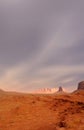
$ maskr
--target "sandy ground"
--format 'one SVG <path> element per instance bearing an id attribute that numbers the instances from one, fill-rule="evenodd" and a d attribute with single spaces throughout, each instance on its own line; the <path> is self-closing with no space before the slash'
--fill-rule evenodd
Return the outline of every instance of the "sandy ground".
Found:
<path id="1" fill-rule="evenodd" d="M 72 94 L 60 95 L 39 95 L 25 94 L 7 93 L 1 93 L 0 96 L 0 130 L 84 130 L 84 91 L 79 91 L 81 92 L 76 92 Z"/>

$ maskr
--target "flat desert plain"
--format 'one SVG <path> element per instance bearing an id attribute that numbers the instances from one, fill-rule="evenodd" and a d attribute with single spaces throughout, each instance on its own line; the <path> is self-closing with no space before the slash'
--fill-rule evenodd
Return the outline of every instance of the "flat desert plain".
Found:
<path id="1" fill-rule="evenodd" d="M 46 94 L 45 95 L 39 94 L 22 94 L 9 92 L 4 92 L 0 93 L 0 130 L 84 130 L 84 91 L 80 91 L 70 94 L 59 95 L 53 94 L 52 95 Z"/>

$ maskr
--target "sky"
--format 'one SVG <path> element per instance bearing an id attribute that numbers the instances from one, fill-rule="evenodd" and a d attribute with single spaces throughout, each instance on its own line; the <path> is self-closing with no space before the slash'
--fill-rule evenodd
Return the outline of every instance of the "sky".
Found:
<path id="1" fill-rule="evenodd" d="M 0 0 L 0 88 L 4 90 L 12 91 L 16 91 L 27 92 L 34 90 L 48 87 L 50 88 L 62 86 L 68 91 L 72 91 L 76 89 L 79 81 L 84 80 L 84 0 Z"/>

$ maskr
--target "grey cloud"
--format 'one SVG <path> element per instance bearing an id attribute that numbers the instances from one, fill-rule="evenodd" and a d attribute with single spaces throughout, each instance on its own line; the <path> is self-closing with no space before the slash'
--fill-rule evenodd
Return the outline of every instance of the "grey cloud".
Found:
<path id="1" fill-rule="evenodd" d="M 72 8 L 73 11 L 73 5 L 75 4 L 75 0 L 73 3 L 65 0 L 63 1 L 57 1 L 53 0 L 53 2 L 49 1 L 51 0 L 42 1 L 38 1 L 38 0 L 33 1 L 27 0 L 29 1 L 24 0 L 26 1 L 20 1 L 15 4 L 9 1 L 10 5 L 9 3 L 8 5 L 6 1 L 3 1 L 0 10 L 1 23 L 0 24 L 1 31 L 0 32 L 0 55 L 3 55 L 3 59 L 2 57 L 0 58 L 2 63 L 7 64 L 11 64 L 10 61 L 14 63 L 20 61 L 24 58 L 25 58 L 29 57 L 37 52 L 42 46 L 42 44 L 46 44 L 45 42 L 47 38 L 51 37 L 57 30 L 58 32 L 58 28 L 60 25 L 60 19 L 65 16 L 70 12 L 71 12 L 71 8 Z M 67 10 L 67 6 L 68 8 Z M 66 14 L 65 13 L 66 11 Z"/>
<path id="2" fill-rule="evenodd" d="M 84 19 L 83 15 L 84 9 L 83 4 L 84 6 L 84 0 L 51 0 L 18 0 L 13 1 L 15 0 L 10 1 L 2 0 L 0 2 L 0 59 L 1 71 L 1 75 L 3 75 L 5 70 L 13 66 L 15 66 L 24 62 L 26 64 L 30 63 L 31 58 L 33 62 L 28 71 L 26 68 L 26 70 L 21 77 L 17 76 L 18 80 L 22 78 L 26 83 L 26 81 L 29 76 L 32 78 L 39 75 L 39 70 L 40 70 L 47 67 L 45 66 L 54 66 L 61 65 L 59 66 L 66 65 L 72 65 L 70 66 L 81 64 L 79 65 L 84 65 L 84 59 L 83 61 L 84 53 L 84 41 L 83 37 L 84 33 L 83 22 L 84 24 Z M 48 42 L 52 41 L 53 43 L 53 36 L 56 36 L 56 43 L 52 45 L 52 47 L 46 50 L 46 46 L 49 47 L 50 43 Z M 45 50 L 45 55 L 38 61 L 43 50 Z M 80 76 L 81 78 L 84 76 Z"/>
<path id="3" fill-rule="evenodd" d="M 51 57 L 49 57 L 45 60 L 44 65 L 54 65 L 52 64 L 56 65 L 60 64 L 58 65 L 80 65 L 84 64 L 84 40 L 79 40 L 81 41 L 77 41 L 77 43 L 76 43 L 71 46 L 66 48 L 62 48 L 58 50 L 55 52 L 55 48 L 54 50 L 50 56 Z"/>

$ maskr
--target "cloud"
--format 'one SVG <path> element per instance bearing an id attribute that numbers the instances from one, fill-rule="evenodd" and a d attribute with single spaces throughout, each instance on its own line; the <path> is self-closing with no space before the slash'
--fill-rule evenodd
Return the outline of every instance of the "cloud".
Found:
<path id="1" fill-rule="evenodd" d="M 77 82 L 80 78 L 82 79 L 84 75 L 83 76 L 84 71 L 83 73 L 83 68 L 84 66 L 54 66 L 39 68 L 39 69 L 35 71 L 34 69 L 33 73 L 31 70 L 30 72 L 32 65 L 31 63 L 29 67 L 27 63 L 25 64 L 19 65 L 15 67 L 11 68 L 5 72 L 4 77 L 3 75 L 1 79 L 0 80 L 0 86 L 3 86 L 3 89 L 20 91 L 28 91 L 33 90 L 39 88 L 41 88 L 45 86 L 46 87 L 56 87 L 60 85 L 62 85 L 66 87 L 68 85 L 69 88 L 71 83 L 73 85 L 73 83 L 76 85 L 76 80 Z M 77 88 L 75 87 L 77 86 L 72 86 L 74 87 Z"/>
<path id="2" fill-rule="evenodd" d="M 52 64 L 57 65 L 70 65 L 68 66 L 73 65 L 77 65 L 75 66 L 80 65 L 84 65 L 84 59 L 83 61 L 84 55 L 84 40 L 83 39 L 79 41 L 79 39 L 77 42 L 72 45 L 68 45 L 68 48 L 67 46 L 63 48 L 60 47 L 55 53 L 55 49 L 53 49 L 53 51 L 50 55 L 45 58 L 44 65 L 54 65 Z"/>
<path id="3" fill-rule="evenodd" d="M 74 86 L 76 82 L 84 78 L 83 72 L 84 64 L 83 56 L 84 58 L 84 43 L 83 45 L 84 40 L 83 36 L 84 34 L 84 30 L 83 26 L 84 20 L 83 14 L 84 10 L 84 0 L 69 0 L 71 1 L 63 0 L 41 0 L 43 1 L 37 0 L 11 0 L 13 1 L 7 0 L 1 0 L 0 3 L 0 72 L 1 70 L 0 79 L 0 84 L 4 89 L 8 89 L 22 91 L 30 90 L 30 89 L 47 86 L 51 87 L 56 84 L 58 85 L 62 83 L 65 86 L 69 85 Z"/>

